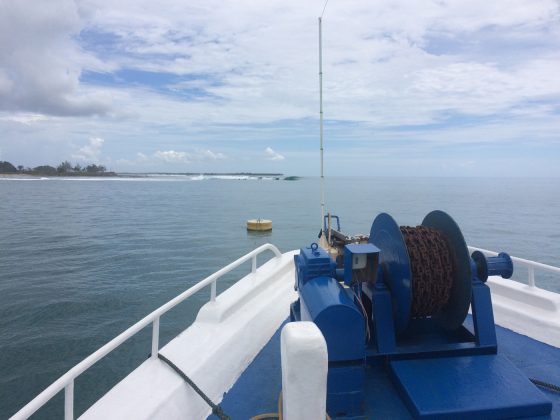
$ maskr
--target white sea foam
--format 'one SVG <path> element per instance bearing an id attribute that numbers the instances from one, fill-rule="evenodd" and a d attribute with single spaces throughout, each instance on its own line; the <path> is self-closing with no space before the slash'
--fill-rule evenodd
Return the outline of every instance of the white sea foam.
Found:
<path id="1" fill-rule="evenodd" d="M 79 176 L 63 177 L 42 177 L 24 176 L 20 177 L 16 176 L 0 176 L 0 180 L 19 181 L 31 181 L 50 180 L 65 181 L 88 182 L 114 181 L 123 182 L 170 182 L 216 180 L 263 180 L 268 181 L 278 179 L 278 177 L 272 176 L 244 175 L 208 175 L 162 174 L 122 174 L 124 175 L 109 177 L 105 176 L 101 177 L 90 176 L 84 177 Z"/>
<path id="2" fill-rule="evenodd" d="M 48 178 L 42 177 L 41 178 L 35 177 L 23 177 L 5 176 L 0 176 L 0 180 L 3 181 L 35 181 L 48 180 Z"/>
<path id="3" fill-rule="evenodd" d="M 232 180 L 241 180 L 256 179 L 258 178 L 254 177 L 243 175 L 213 175 L 209 176 L 209 179 L 213 179 Z"/>
<path id="4" fill-rule="evenodd" d="M 59 177 L 58 180 L 65 181 L 88 182 L 173 182 L 182 181 L 182 179 L 164 178 L 140 177 Z"/>

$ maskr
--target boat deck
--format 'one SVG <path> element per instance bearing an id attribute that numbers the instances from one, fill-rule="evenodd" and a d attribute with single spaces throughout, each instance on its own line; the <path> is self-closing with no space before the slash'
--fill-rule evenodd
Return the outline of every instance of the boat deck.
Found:
<path id="1" fill-rule="evenodd" d="M 249 419 L 253 416 L 263 413 L 278 412 L 277 404 L 281 386 L 280 347 L 280 335 L 281 327 L 245 371 L 230 391 L 226 393 L 221 404 L 225 412 L 233 419 Z M 498 344 L 498 353 L 506 357 L 530 378 L 557 385 L 560 377 L 560 349 L 540 342 L 496 325 Z M 408 419 L 412 418 L 406 406 L 399 396 L 386 370 L 381 366 L 368 366 L 366 377 L 366 415 L 368 419 Z M 551 416 L 539 417 L 543 419 L 552 418 L 560 418 L 560 393 L 539 388 L 553 403 Z M 465 323 L 471 329 L 470 316 Z M 218 419 L 214 415 L 208 419 Z"/>

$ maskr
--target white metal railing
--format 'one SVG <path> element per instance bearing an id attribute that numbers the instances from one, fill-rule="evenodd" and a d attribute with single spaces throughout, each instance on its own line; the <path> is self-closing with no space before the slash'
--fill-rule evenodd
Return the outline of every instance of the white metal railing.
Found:
<path id="1" fill-rule="evenodd" d="M 257 257 L 261 252 L 272 251 L 278 260 L 282 255 L 278 248 L 271 244 L 264 244 L 199 282 L 157 309 L 110 341 L 71 369 L 48 387 L 14 415 L 11 419 L 27 419 L 59 392 L 64 389 L 64 413 L 65 420 L 70 420 L 74 418 L 74 380 L 98 361 L 114 350 L 151 323 L 152 327 L 152 333 L 151 358 L 156 360 L 159 349 L 159 324 L 161 316 L 206 286 L 211 285 L 210 301 L 216 301 L 216 282 L 225 274 L 251 259 L 252 263 L 251 273 L 255 274 L 257 269 Z"/>
<path id="2" fill-rule="evenodd" d="M 531 287 L 536 287 L 535 282 L 535 269 L 546 271 L 557 274 L 560 274 L 560 268 L 545 264 L 517 257 L 512 256 L 511 258 L 514 264 L 527 267 L 528 271 L 528 285 Z M 469 246 L 468 248 L 470 252 L 479 251 L 487 255 L 492 256 L 496 256 L 499 254 L 493 251 Z"/>

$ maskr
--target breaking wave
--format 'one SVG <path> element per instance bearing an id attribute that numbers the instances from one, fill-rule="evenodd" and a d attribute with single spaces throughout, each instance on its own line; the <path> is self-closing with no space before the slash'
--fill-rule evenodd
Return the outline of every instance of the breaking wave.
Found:
<path id="1" fill-rule="evenodd" d="M 8 176 L 0 176 L 0 181 L 39 181 L 43 180 L 64 181 L 93 182 L 108 181 L 134 182 L 181 181 L 195 181 L 218 180 L 279 180 L 283 177 L 279 175 L 244 175 L 238 174 L 211 175 L 201 174 L 197 175 L 175 174 L 123 174 L 116 176 L 105 177 L 85 176 L 79 176 L 66 177 L 62 176 L 48 177 L 30 176 L 26 177 Z"/>

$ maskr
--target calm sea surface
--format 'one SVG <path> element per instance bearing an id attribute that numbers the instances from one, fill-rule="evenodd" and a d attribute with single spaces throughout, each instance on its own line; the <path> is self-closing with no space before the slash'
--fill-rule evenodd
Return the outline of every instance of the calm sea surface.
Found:
<path id="1" fill-rule="evenodd" d="M 315 178 L 286 181 L 215 179 L 196 180 L 174 177 L 162 179 L 111 180 L 77 179 L 26 180 L 0 179 L 0 419 L 9 416 L 71 367 L 148 313 L 201 279 L 261 244 L 271 242 L 284 251 L 299 248 L 316 240 L 319 229 L 319 180 Z M 368 233 L 375 214 L 383 211 L 391 213 L 400 224 L 416 225 L 433 209 L 445 210 L 456 219 L 470 245 L 497 250 L 560 266 L 560 181 L 539 179 L 335 178 L 327 180 L 327 207 L 342 218 L 342 231 L 351 234 Z M 150 351 L 150 331 L 145 330 L 77 379 L 75 391 L 77 414 L 81 414 L 89 405 L 146 358 Z M 208 299 L 209 291 L 205 290 L 161 319 L 162 340 L 164 344 L 192 322 L 198 309 Z M 246 233 L 245 220 L 258 217 L 273 219 L 273 233 L 257 235 Z M 49 418 L 62 416 L 62 398 L 58 395 L 37 417 Z M 537 285 L 560 292 L 560 279 L 537 274 Z M 250 265 L 223 280 L 219 291 L 250 269 Z"/>

